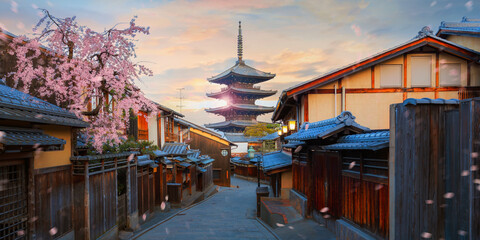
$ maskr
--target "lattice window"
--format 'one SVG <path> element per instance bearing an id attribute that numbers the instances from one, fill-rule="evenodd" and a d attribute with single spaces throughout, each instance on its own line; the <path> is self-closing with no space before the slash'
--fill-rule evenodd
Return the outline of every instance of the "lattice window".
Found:
<path id="1" fill-rule="evenodd" d="M 27 191 L 26 168 L 24 162 L 13 165 L 5 166 L 0 166 L 0 240 L 13 239 L 25 239 L 27 232 Z"/>

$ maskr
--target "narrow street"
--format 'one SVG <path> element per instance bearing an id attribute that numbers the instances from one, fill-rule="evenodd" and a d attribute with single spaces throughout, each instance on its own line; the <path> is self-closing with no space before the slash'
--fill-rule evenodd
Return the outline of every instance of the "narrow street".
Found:
<path id="1" fill-rule="evenodd" d="M 209 199 L 177 215 L 171 219 L 145 233 L 136 239 L 186 239 L 190 240 L 197 239 L 276 239 L 274 235 L 271 233 L 255 219 L 255 213 L 256 203 L 255 195 L 256 183 L 243 180 L 236 178 L 232 178 L 232 186 L 239 186 L 239 188 L 220 188 L 219 192 Z"/>

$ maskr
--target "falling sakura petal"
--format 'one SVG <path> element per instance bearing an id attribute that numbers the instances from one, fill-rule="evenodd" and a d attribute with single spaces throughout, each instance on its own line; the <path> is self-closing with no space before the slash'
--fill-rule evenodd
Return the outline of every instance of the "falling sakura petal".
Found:
<path id="1" fill-rule="evenodd" d="M 18 13 L 18 5 L 15 1 L 11 1 L 11 8 L 10 8 L 12 12 L 17 13 Z"/>
<path id="2" fill-rule="evenodd" d="M 165 196 L 165 201 L 168 201 L 168 195 Z"/>
<path id="3" fill-rule="evenodd" d="M 474 179 L 473 182 L 477 184 L 480 184 L 480 179 Z"/>
<path id="4" fill-rule="evenodd" d="M 468 176 L 469 175 L 469 171 L 468 170 L 464 170 L 463 172 L 462 170 L 461 176 Z"/>
<path id="5" fill-rule="evenodd" d="M 440 208 L 444 208 L 448 206 L 447 204 L 442 204 L 441 203 Z"/>
<path id="6" fill-rule="evenodd" d="M 54 227 L 50 229 L 49 232 L 50 235 L 53 236 L 58 232 L 58 229 L 55 227 Z"/>
<path id="7" fill-rule="evenodd" d="M 161 210 L 164 210 L 166 206 L 165 202 L 162 201 L 161 206 Z"/>
<path id="8" fill-rule="evenodd" d="M 147 220 L 146 219 L 146 215 L 145 212 L 142 216 L 143 221 Z"/>
<path id="9" fill-rule="evenodd" d="M 35 143 L 33 146 L 34 149 L 38 149 L 36 148 L 40 147 L 40 143 Z"/>
<path id="10" fill-rule="evenodd" d="M 329 211 L 329 208 L 327 207 L 325 207 L 320 210 L 321 213 L 325 213 Z"/>
<path id="11" fill-rule="evenodd" d="M 36 113 L 35 118 L 39 119 L 43 118 L 43 115 L 41 114 L 37 114 Z"/>
<path id="12" fill-rule="evenodd" d="M 38 220 L 38 218 L 39 217 L 35 216 L 31 218 L 30 217 L 29 222 L 33 222 L 32 223 Z"/>
<path id="13" fill-rule="evenodd" d="M 477 165 L 473 165 L 470 167 L 470 171 L 478 171 L 478 166 Z"/>
<path id="14" fill-rule="evenodd" d="M 329 219 L 328 218 L 332 217 L 331 216 L 327 214 L 322 217 Z"/>
<path id="15" fill-rule="evenodd" d="M 308 130 L 309 126 L 309 124 L 306 124 L 305 126 L 305 130 Z"/>
<path id="16" fill-rule="evenodd" d="M 444 198 L 449 199 L 453 198 L 455 195 L 453 192 L 449 192 L 444 194 Z"/>
<path id="17" fill-rule="evenodd" d="M 130 154 L 127 160 L 130 162 L 133 161 L 134 157 L 134 154 Z"/>
<path id="18" fill-rule="evenodd" d="M 4 138 L 6 137 L 6 133 L 2 131 L 0 131 L 0 143 L 3 139 Z"/>
<path id="19" fill-rule="evenodd" d="M 467 234 L 467 232 L 463 230 L 458 230 L 458 235 L 462 236 L 466 236 Z"/>
<path id="20" fill-rule="evenodd" d="M 428 232 L 423 232 L 421 235 L 422 238 L 428 239 L 432 237 L 432 234 Z"/>
<path id="21" fill-rule="evenodd" d="M 480 191 L 480 185 L 478 185 L 477 188 L 478 191 Z"/>
<path id="22" fill-rule="evenodd" d="M 285 225 L 280 223 L 276 223 L 277 226 L 280 227 L 284 227 Z"/>
<path id="23" fill-rule="evenodd" d="M 218 185 L 216 188 L 217 193 L 219 191 L 220 187 Z"/>
<path id="24" fill-rule="evenodd" d="M 354 161 L 352 161 L 349 165 L 349 169 L 351 169 L 355 167 L 356 162 Z"/>
<path id="25" fill-rule="evenodd" d="M 465 3 L 465 7 L 466 7 L 468 11 L 472 11 L 473 9 L 473 1 L 471 0 Z"/>
<path id="26" fill-rule="evenodd" d="M 434 201 L 432 200 L 426 200 L 425 203 L 429 205 L 432 204 L 433 204 Z"/>
<path id="27" fill-rule="evenodd" d="M 430 7 L 432 7 L 436 5 L 437 3 L 437 1 L 432 1 L 430 5 Z"/>
<path id="28" fill-rule="evenodd" d="M 375 189 L 375 191 L 381 190 L 384 186 L 381 184 L 376 184 Z"/>
<path id="29" fill-rule="evenodd" d="M 17 236 L 24 236 L 25 235 L 25 231 L 24 230 L 20 230 L 18 231 L 17 232 Z"/>
<path id="30" fill-rule="evenodd" d="M 295 228 L 292 226 L 288 226 L 289 229 L 293 230 Z"/>
<path id="31" fill-rule="evenodd" d="M 478 154 L 479 156 L 478 152 L 472 152 L 471 155 L 472 158 L 478 158 Z"/>

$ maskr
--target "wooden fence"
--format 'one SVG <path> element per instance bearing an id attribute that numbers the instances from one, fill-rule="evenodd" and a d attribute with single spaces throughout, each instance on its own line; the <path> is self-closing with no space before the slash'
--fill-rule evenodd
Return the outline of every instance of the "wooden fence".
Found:
<path id="1" fill-rule="evenodd" d="M 391 133 L 395 143 L 391 148 L 390 162 L 394 167 L 390 172 L 391 197 L 390 208 L 391 217 L 390 232 L 392 239 L 418 239 L 422 236 L 429 236 L 433 239 L 480 239 L 480 218 L 478 210 L 480 206 L 480 193 L 475 188 L 474 179 L 480 178 L 475 168 L 478 164 L 478 153 L 480 149 L 479 124 L 480 116 L 479 99 L 462 101 L 460 109 L 458 104 L 426 104 L 408 105 L 398 104 L 391 107 L 392 128 Z"/>
<path id="2" fill-rule="evenodd" d="M 131 227 L 131 215 L 137 213 L 136 174 L 136 160 L 130 161 L 126 158 L 131 154 L 111 154 L 91 156 L 79 156 L 71 158 L 73 169 L 74 201 L 74 217 L 75 239 L 96 239 L 117 226 L 117 215 L 124 215 L 117 212 L 119 203 L 117 193 L 118 186 L 117 179 L 117 170 L 120 168 L 126 168 L 125 174 L 127 186 L 126 187 L 126 208 L 127 212 L 126 217 L 127 227 Z"/>
<path id="3" fill-rule="evenodd" d="M 146 217 L 154 212 L 155 204 L 154 180 L 153 168 L 148 165 L 144 166 L 137 166 L 137 187 L 138 199 L 137 197 L 138 203 L 138 212 L 139 216 L 143 216 L 141 218 L 142 222 Z"/>
<path id="4" fill-rule="evenodd" d="M 308 198 L 310 195 L 309 187 L 311 174 L 311 167 L 310 167 L 308 162 L 307 153 L 303 153 L 294 154 L 293 156 L 292 167 L 292 173 L 293 189 L 298 192 L 302 194 Z"/>

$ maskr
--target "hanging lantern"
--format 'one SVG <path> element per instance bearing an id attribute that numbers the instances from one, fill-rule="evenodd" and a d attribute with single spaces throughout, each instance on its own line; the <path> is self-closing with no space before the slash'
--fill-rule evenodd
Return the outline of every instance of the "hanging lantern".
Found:
<path id="1" fill-rule="evenodd" d="M 288 127 L 290 131 L 292 131 L 296 129 L 296 121 L 292 119 L 293 120 L 289 120 L 288 123 Z"/>
<path id="2" fill-rule="evenodd" d="M 283 129 L 279 129 L 277 132 L 280 137 L 283 133 L 282 130 Z"/>
<path id="3" fill-rule="evenodd" d="M 282 129 L 283 133 L 287 133 L 288 131 L 288 126 L 284 125 L 283 127 L 282 125 Z"/>

